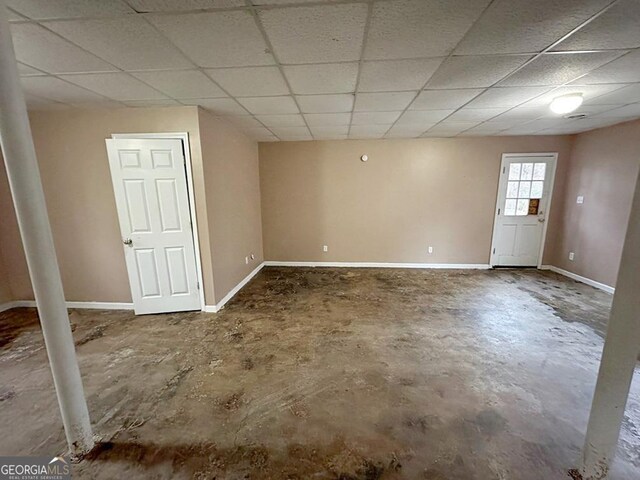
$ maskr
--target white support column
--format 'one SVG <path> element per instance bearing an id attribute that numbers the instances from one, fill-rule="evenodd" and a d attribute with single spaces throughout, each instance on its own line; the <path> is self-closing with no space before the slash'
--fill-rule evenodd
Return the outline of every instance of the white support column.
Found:
<path id="1" fill-rule="evenodd" d="M 72 454 L 80 455 L 89 451 L 94 445 L 89 416 L 75 350 L 42 187 L 24 97 L 21 89 L 4 0 L 0 0 L 0 139 L 8 177 L 34 292 L 67 440 Z"/>
<path id="2" fill-rule="evenodd" d="M 607 334 L 587 431 L 583 462 L 583 475 L 586 480 L 602 480 L 606 479 L 615 454 L 629 391 L 640 349 L 640 177 L 639 177 L 632 205 L 608 328 Z"/>

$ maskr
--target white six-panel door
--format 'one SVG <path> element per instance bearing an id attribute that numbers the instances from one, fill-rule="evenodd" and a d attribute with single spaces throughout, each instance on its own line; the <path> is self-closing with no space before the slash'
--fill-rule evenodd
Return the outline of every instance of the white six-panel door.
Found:
<path id="1" fill-rule="evenodd" d="M 538 266 L 545 229 L 556 164 L 556 154 L 504 154 L 502 160 L 490 263 L 494 266 Z"/>
<path id="2" fill-rule="evenodd" d="M 135 313 L 140 314 L 197 310 L 201 308 L 194 244 L 191 223 L 185 167 L 181 141 L 176 139 L 107 139 L 106 142 L 122 238 Z"/>

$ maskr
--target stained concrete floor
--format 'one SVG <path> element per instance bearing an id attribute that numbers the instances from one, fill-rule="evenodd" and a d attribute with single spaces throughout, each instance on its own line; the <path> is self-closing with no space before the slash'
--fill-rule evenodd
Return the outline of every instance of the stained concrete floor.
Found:
<path id="1" fill-rule="evenodd" d="M 568 478 L 567 470 L 575 466 L 582 447 L 611 297 L 602 292 L 545 271 L 441 271 L 378 269 L 296 269 L 266 268 L 219 314 L 191 313 L 134 317 L 130 312 L 73 310 L 71 316 L 92 422 L 103 443 L 97 452 L 74 467 L 75 478 L 232 479 L 315 479 L 546 480 Z M 65 443 L 44 346 L 34 309 L 17 309 L 0 315 L 0 455 L 50 455 L 65 451 Z M 612 480 L 640 480 L 640 366 L 636 371 Z"/>

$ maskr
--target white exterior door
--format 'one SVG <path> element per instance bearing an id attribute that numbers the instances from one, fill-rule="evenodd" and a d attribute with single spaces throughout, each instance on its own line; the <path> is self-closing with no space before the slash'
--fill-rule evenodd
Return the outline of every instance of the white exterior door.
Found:
<path id="1" fill-rule="evenodd" d="M 543 242 L 556 162 L 557 154 L 504 154 L 502 160 L 490 263 L 494 266 L 538 266 Z"/>
<path id="2" fill-rule="evenodd" d="M 140 314 L 200 310 L 201 306 L 188 196 L 184 157 L 181 141 L 176 139 L 106 139 L 107 148 L 122 238 L 135 313 Z"/>

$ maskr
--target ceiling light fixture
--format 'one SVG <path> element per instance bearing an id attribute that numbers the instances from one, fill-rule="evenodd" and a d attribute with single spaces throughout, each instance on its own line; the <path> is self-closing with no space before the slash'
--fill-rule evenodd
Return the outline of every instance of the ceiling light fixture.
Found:
<path id="1" fill-rule="evenodd" d="M 559 114 L 566 114 L 575 111 L 583 102 L 583 97 L 581 93 L 572 93 L 554 98 L 550 104 L 550 108 L 554 113 Z"/>

